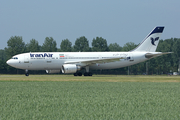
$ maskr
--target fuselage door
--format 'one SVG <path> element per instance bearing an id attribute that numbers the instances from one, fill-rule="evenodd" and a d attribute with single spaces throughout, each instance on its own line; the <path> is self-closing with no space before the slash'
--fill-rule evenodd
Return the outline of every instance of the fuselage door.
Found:
<path id="1" fill-rule="evenodd" d="M 130 62 L 134 61 L 133 55 L 134 54 L 130 53 L 128 59 Z"/>
<path id="2" fill-rule="evenodd" d="M 51 57 L 45 57 L 45 64 L 44 68 L 47 69 L 49 69 L 51 66 L 52 61 Z"/>
<path id="3" fill-rule="evenodd" d="M 29 55 L 24 55 L 24 63 L 29 63 Z"/>

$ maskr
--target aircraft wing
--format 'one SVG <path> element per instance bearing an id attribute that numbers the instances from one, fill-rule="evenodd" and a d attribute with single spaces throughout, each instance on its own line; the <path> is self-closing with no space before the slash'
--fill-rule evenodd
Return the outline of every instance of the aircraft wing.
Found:
<path id="1" fill-rule="evenodd" d="M 71 61 L 63 62 L 66 64 L 70 64 L 83 63 L 87 65 L 99 63 L 107 63 L 111 62 L 120 61 L 121 59 L 125 59 L 125 57 L 116 57 L 114 58 L 115 57 L 111 58 L 101 59 L 87 60 L 73 61 Z"/>

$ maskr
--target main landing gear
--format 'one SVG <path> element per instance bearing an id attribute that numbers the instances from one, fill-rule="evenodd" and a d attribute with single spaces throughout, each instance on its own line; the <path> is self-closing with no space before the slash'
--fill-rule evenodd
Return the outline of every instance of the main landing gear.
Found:
<path id="1" fill-rule="evenodd" d="M 84 76 L 92 76 L 92 73 L 90 72 L 86 72 L 85 71 Z"/>
<path id="2" fill-rule="evenodd" d="M 84 76 L 92 76 L 92 74 L 93 73 L 89 72 L 89 66 L 87 66 L 85 67 L 86 71 L 84 74 Z M 74 76 L 82 76 L 82 73 L 81 72 L 78 72 L 74 73 Z"/>
<path id="3" fill-rule="evenodd" d="M 92 73 L 90 72 L 86 72 L 85 71 L 84 76 L 92 76 Z M 78 73 L 74 73 L 74 76 L 82 76 L 82 73 L 80 72 L 76 72 Z"/>
<path id="4" fill-rule="evenodd" d="M 82 73 L 81 72 L 78 72 L 74 73 L 74 76 L 82 76 Z"/>
<path id="5" fill-rule="evenodd" d="M 25 71 L 25 76 L 29 76 L 29 73 L 27 69 Z"/>
<path id="6" fill-rule="evenodd" d="M 87 66 L 85 67 L 86 71 L 84 74 L 84 76 L 92 76 L 92 74 L 93 73 L 89 72 L 89 66 Z"/>

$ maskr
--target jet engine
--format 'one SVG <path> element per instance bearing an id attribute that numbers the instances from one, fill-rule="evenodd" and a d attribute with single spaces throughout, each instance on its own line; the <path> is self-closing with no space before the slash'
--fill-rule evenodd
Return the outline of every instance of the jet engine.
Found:
<path id="1" fill-rule="evenodd" d="M 80 71 L 81 67 L 76 65 L 77 64 L 65 64 L 63 65 L 62 66 L 62 73 L 76 73 L 79 69 Z"/>
<path id="2" fill-rule="evenodd" d="M 60 69 L 58 70 L 46 70 L 46 73 L 50 74 L 53 73 L 60 73 Z"/>

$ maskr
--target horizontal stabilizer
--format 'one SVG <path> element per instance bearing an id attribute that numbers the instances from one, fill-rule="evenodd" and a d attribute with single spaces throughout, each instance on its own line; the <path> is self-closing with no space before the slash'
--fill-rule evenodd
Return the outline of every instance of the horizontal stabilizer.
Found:
<path id="1" fill-rule="evenodd" d="M 152 58 L 163 55 L 168 54 L 174 53 L 172 52 L 167 52 L 161 53 L 163 52 L 159 52 L 157 53 L 147 53 L 146 52 L 145 57 L 149 59 Z"/>

